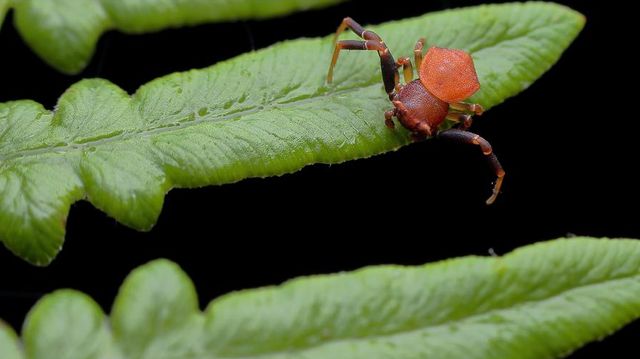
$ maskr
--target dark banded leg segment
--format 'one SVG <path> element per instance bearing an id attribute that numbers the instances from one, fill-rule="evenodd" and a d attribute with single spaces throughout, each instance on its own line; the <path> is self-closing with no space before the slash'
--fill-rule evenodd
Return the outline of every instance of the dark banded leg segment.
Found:
<path id="1" fill-rule="evenodd" d="M 473 133 L 457 129 L 451 129 L 439 133 L 437 137 L 459 143 L 478 145 L 486 157 L 489 163 L 496 176 L 496 180 L 494 183 L 493 192 L 486 202 L 489 205 L 494 202 L 500 191 L 505 173 L 499 161 L 493 152 L 491 146 L 488 141 L 487 141 L 478 135 Z"/>
<path id="2" fill-rule="evenodd" d="M 347 29 L 350 29 L 353 33 L 362 38 L 366 40 L 373 40 L 382 41 L 382 39 L 375 33 L 371 31 L 366 30 L 359 24 L 350 17 L 345 17 L 342 22 L 336 31 L 334 38 L 334 44 L 336 43 L 339 36 L 343 32 Z"/>
<path id="3" fill-rule="evenodd" d="M 379 36 L 373 32 L 366 30 L 359 24 L 347 16 L 338 28 L 335 35 L 334 42 L 335 46 L 332 61 L 327 76 L 327 82 L 331 83 L 333 79 L 333 70 L 338 59 L 339 53 L 342 49 L 353 50 L 373 50 L 378 51 L 380 59 L 383 81 L 387 93 L 391 96 L 395 89 L 399 81 L 396 62 L 387 47 Z M 364 39 L 366 41 L 345 40 L 341 41 L 337 41 L 339 35 L 348 28 L 352 30 L 355 34 Z"/>

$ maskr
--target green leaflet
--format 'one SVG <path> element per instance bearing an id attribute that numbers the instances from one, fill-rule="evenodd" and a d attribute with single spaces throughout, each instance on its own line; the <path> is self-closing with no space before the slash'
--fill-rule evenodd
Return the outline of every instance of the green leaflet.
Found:
<path id="1" fill-rule="evenodd" d="M 20 0 L 14 2 L 16 27 L 24 39 L 42 59 L 59 71 L 69 74 L 76 74 L 83 70 L 91 59 L 100 35 L 106 31 L 115 29 L 128 33 L 141 33 L 155 31 L 166 28 L 206 23 L 247 19 L 260 19 L 278 16 L 297 11 L 323 7 L 338 3 L 345 0 L 45 0 Z M 2 23 L 9 0 L 0 0 L 0 24 Z"/>
<path id="2" fill-rule="evenodd" d="M 31 311 L 26 320 L 24 326 L 24 349 L 27 358 L 39 358 L 43 359 L 60 358 L 78 359 L 83 358 L 110 358 L 112 343 L 106 326 L 105 317 L 97 303 L 87 296 L 79 292 L 68 290 L 60 290 L 49 295 L 37 304 L 38 310 Z M 59 320 L 49 320 L 54 316 Z"/>
<path id="3" fill-rule="evenodd" d="M 18 343 L 18 339 L 13 331 L 8 327 L 0 320 L 0 358 L 5 359 L 18 359 L 23 358 L 19 348 Z"/>
<path id="4" fill-rule="evenodd" d="M 110 320 L 105 319 L 95 303 L 83 294 L 68 290 L 56 292 L 45 297 L 33 308 L 26 321 L 23 332 L 25 356 L 9 355 L 10 359 L 79 359 L 98 358 L 121 359 L 219 359 L 227 358 L 260 359 L 375 359 L 397 358 L 418 359 L 544 359 L 561 358 L 590 341 L 600 339 L 640 316 L 640 241 L 575 238 L 531 245 L 502 257 L 465 257 L 416 267 L 382 266 L 365 268 L 354 272 L 295 279 L 280 286 L 237 292 L 215 299 L 203 313 L 198 310 L 196 294 L 191 282 L 178 266 L 166 260 L 153 261 L 134 271 L 120 288 Z M 0 346 L 0 357 L 6 358 L 16 345 Z M 13 335 L 8 333 L 9 343 L 14 342 Z M 0 326 L 0 343 L 4 340 Z"/>
<path id="5" fill-rule="evenodd" d="M 4 18 L 8 9 L 9 5 L 9 0 L 0 0 L 0 27 L 2 26 Z"/>
<path id="6" fill-rule="evenodd" d="M 48 264 L 63 244 L 66 218 L 70 204 L 81 199 L 86 199 L 125 225 L 141 230 L 150 230 L 160 213 L 165 193 L 173 187 L 193 187 L 234 182 L 249 177 L 260 177 L 290 173 L 312 163 L 337 163 L 393 150 L 410 142 L 407 132 L 401 129 L 393 131 L 385 127 L 382 113 L 391 106 L 381 84 L 378 59 L 375 53 L 353 52 L 343 55 L 338 65 L 334 85 L 326 86 L 324 80 L 332 49 L 330 38 L 289 41 L 203 69 L 170 75 L 145 84 L 132 97 L 106 80 L 86 80 L 73 85 L 60 99 L 55 112 L 45 110 L 40 104 L 30 101 L 0 103 L 0 241 L 18 255 L 35 264 Z M 473 53 L 482 88 L 472 99 L 489 108 L 524 89 L 553 64 L 584 25 L 584 17 L 565 7 L 545 2 L 483 6 L 437 13 L 374 27 L 384 38 L 396 56 L 411 54 L 416 39 L 426 35 L 430 44 L 467 49 Z"/>

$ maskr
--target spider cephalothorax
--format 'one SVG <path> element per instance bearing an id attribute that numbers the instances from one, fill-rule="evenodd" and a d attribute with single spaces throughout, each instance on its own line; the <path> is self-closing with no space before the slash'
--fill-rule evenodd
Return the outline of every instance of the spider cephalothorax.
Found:
<path id="1" fill-rule="evenodd" d="M 487 204 L 493 203 L 498 195 L 505 173 L 487 141 L 478 135 L 467 131 L 472 122 L 472 114 L 481 115 L 484 109 L 478 104 L 462 102 L 476 92 L 480 87 L 472 57 L 464 50 L 434 47 L 430 47 L 423 57 L 424 38 L 417 41 L 414 51 L 415 62 L 419 67 L 419 79 L 413 80 L 413 69 L 409 57 L 402 57 L 395 61 L 386 45 L 376 33 L 365 29 L 351 18 L 347 17 L 343 20 L 336 33 L 334 41 L 335 48 L 326 81 L 331 82 L 333 77 L 333 70 L 341 50 L 376 50 L 380 57 L 383 82 L 394 108 L 384 113 L 386 127 L 394 128 L 393 116 L 397 118 L 400 123 L 412 133 L 415 140 L 436 135 L 440 138 L 477 145 L 487 157 L 497 177 L 491 197 L 487 200 Z M 348 28 L 364 40 L 347 40 L 337 41 L 338 36 Z M 440 131 L 446 119 L 456 123 L 455 127 Z M 400 84 L 398 69 L 403 68 L 405 84 Z"/>

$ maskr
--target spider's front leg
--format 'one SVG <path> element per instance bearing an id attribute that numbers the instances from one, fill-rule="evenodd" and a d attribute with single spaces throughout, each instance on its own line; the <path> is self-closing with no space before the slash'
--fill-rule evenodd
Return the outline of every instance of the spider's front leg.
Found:
<path id="1" fill-rule="evenodd" d="M 334 50 L 332 59 L 327 76 L 327 82 L 331 83 L 333 79 L 333 71 L 339 56 L 340 50 L 372 50 L 377 51 L 380 58 L 382 77 L 386 92 L 388 93 L 390 98 L 392 98 L 397 85 L 399 82 L 398 66 L 383 40 L 375 33 L 365 29 L 351 18 L 347 17 L 342 22 L 336 32 L 334 40 Z M 337 41 L 339 35 L 347 28 L 351 30 L 357 35 L 365 41 L 353 40 L 347 40 Z"/>
<path id="2" fill-rule="evenodd" d="M 451 129 L 438 133 L 438 137 L 444 139 L 459 143 L 472 144 L 478 146 L 486 157 L 496 176 L 496 180 L 494 184 L 492 195 L 485 201 L 489 205 L 493 203 L 497 197 L 500 191 L 505 173 L 499 161 L 495 155 L 489 142 L 478 135 L 473 133 L 458 129 Z"/>

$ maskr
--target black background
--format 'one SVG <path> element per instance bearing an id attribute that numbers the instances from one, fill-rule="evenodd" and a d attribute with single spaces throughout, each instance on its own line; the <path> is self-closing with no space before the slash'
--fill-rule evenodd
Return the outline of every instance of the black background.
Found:
<path id="1" fill-rule="evenodd" d="M 29 266 L 0 247 L 0 317 L 18 329 L 26 313 L 42 294 L 68 286 L 90 294 L 108 311 L 121 281 L 131 269 L 161 256 L 177 262 L 193 277 L 203 305 L 214 297 L 233 290 L 278 283 L 294 276 L 348 270 L 371 264 L 389 263 L 418 264 L 468 254 L 487 255 L 490 249 L 501 255 L 521 245 L 568 235 L 580 235 L 640 238 L 640 225 L 636 219 L 640 176 L 634 172 L 637 162 L 637 113 L 634 95 L 621 88 L 635 77 L 633 58 L 626 49 L 636 43 L 628 11 L 610 2 L 562 1 L 587 15 L 587 27 L 554 68 L 521 94 L 476 119 L 473 130 L 491 141 L 507 172 L 502 194 L 493 207 L 484 206 L 493 179 L 478 149 L 431 141 L 409 146 L 397 152 L 334 166 L 317 165 L 279 178 L 245 180 L 237 184 L 191 190 L 173 190 L 167 196 L 162 215 L 153 231 L 143 234 L 124 227 L 83 201 L 72 206 L 64 250 L 49 268 Z M 349 15 L 366 24 L 413 16 L 440 9 L 482 3 L 478 1 L 417 1 L 384 6 L 361 0 L 318 11 L 301 13 L 274 20 L 206 25 L 138 36 L 109 32 L 101 38 L 97 53 L 87 70 L 77 77 L 64 76 L 43 64 L 22 42 L 8 17 L 0 34 L 0 101 L 31 98 L 52 109 L 59 94 L 81 77 L 107 78 L 131 93 L 147 81 L 167 73 L 201 67 L 287 39 L 325 35 L 334 31 L 342 17 Z M 635 323 L 600 343 L 590 344 L 570 358 L 636 358 L 637 348 L 629 353 L 640 335 L 640 323 Z"/>

